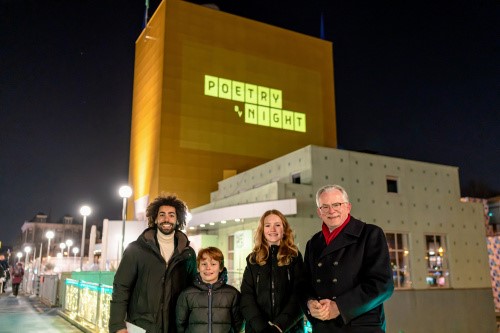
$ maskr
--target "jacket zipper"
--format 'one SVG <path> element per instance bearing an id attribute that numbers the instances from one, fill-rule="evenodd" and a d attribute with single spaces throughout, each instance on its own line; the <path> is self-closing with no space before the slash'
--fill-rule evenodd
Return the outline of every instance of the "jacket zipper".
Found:
<path id="1" fill-rule="evenodd" d="M 272 314 L 273 319 L 274 321 L 275 313 L 275 282 L 276 270 L 275 268 L 277 264 L 275 261 L 275 248 L 271 246 L 271 277 L 270 275 L 271 281 L 271 294 Z"/>
<path id="2" fill-rule="evenodd" d="M 209 305 L 208 312 L 208 333 L 212 333 L 212 285 L 208 285 L 208 307 Z"/>

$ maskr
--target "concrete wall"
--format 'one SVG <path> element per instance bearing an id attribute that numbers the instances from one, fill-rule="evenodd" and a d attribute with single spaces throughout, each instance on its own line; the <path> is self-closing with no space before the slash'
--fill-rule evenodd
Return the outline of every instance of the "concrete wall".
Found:
<path id="1" fill-rule="evenodd" d="M 491 289 L 485 288 L 483 289 L 463 289 L 459 290 L 449 289 L 427 290 L 414 290 L 396 291 L 391 298 L 385 305 L 387 324 L 387 333 L 441 333 L 445 332 L 454 333 L 493 333 L 497 332 Z"/>

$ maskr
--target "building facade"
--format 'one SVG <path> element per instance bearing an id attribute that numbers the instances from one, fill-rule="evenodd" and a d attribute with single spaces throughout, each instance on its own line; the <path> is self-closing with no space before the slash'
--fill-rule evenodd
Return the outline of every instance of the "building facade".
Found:
<path id="1" fill-rule="evenodd" d="M 256 166 L 308 144 L 336 147 L 336 134 L 332 43 L 179 0 L 163 0 L 136 42 L 130 154 L 129 182 L 134 191 L 127 215 L 142 221 L 148 201 L 164 190 L 176 193 L 193 207 L 208 203 L 218 181 L 227 176 Z"/>
<path id="2" fill-rule="evenodd" d="M 19 251 L 23 252 L 27 245 L 31 248 L 31 256 L 36 254 L 36 258 L 40 257 L 40 248 L 42 251 L 42 257 L 47 257 L 48 253 L 54 258 L 58 253 L 67 252 L 68 248 L 61 249 L 60 244 L 65 243 L 70 240 L 72 245 L 81 249 L 82 223 L 75 223 L 72 216 L 65 216 L 58 222 L 50 222 L 47 215 L 42 213 L 37 213 L 33 219 L 24 222 L 21 228 L 21 235 L 14 250 L 14 254 Z M 49 246 L 49 239 L 45 236 L 48 231 L 54 232 L 54 236 L 50 241 L 50 249 Z M 69 253 L 70 257 L 74 254 Z"/>
<path id="3" fill-rule="evenodd" d="M 460 195 L 458 169 L 454 167 L 315 146 L 308 146 L 219 182 L 218 190 L 212 193 L 212 202 L 192 210 L 193 218 L 189 225 L 188 231 L 195 244 L 219 246 L 225 254 L 233 283 L 238 286 L 245 266 L 245 258 L 251 251 L 258 218 L 270 205 L 284 211 L 292 227 L 300 250 L 304 251 L 307 240 L 322 227 L 316 214 L 315 195 L 317 189 L 326 184 L 340 184 L 348 191 L 352 205 L 352 215 L 368 223 L 379 225 L 385 231 L 389 246 L 396 292 L 386 304 L 388 324 L 386 332 L 494 332 L 496 328 L 487 249 L 485 242 L 483 208 L 479 203 L 461 202 Z"/>

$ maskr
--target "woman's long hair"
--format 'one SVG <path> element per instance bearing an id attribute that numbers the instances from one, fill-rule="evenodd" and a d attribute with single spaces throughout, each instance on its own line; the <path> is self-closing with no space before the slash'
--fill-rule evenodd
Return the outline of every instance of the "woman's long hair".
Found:
<path id="1" fill-rule="evenodd" d="M 261 216 L 255 236 L 255 244 L 249 259 L 250 263 L 254 264 L 265 265 L 269 256 L 269 249 L 270 247 L 267 242 L 264 235 L 264 221 L 267 216 L 275 214 L 281 219 L 283 226 L 283 237 L 280 243 L 277 257 L 279 266 L 289 265 L 293 257 L 298 256 L 298 249 L 294 242 L 294 235 L 286 218 L 280 211 L 272 209 L 267 211 Z"/>

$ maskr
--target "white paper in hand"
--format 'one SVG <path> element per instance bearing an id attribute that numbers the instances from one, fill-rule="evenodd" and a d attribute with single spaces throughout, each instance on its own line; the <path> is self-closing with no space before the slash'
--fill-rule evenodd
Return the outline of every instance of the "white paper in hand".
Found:
<path id="1" fill-rule="evenodd" d="M 127 322 L 126 321 L 126 325 L 128 333 L 144 333 L 147 331 L 142 328 L 131 323 Z"/>

